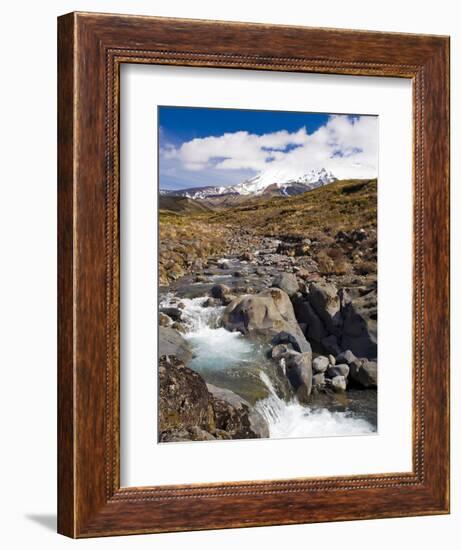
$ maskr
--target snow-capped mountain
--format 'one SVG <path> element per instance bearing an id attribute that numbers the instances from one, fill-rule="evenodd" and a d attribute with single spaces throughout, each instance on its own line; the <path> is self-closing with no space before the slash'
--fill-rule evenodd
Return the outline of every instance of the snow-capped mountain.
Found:
<path id="1" fill-rule="evenodd" d="M 288 196 L 303 193 L 337 180 L 335 176 L 324 168 L 316 170 L 311 170 L 307 172 L 302 172 L 285 169 L 270 169 L 261 172 L 255 176 L 240 183 L 232 186 L 211 186 L 192 188 L 173 191 L 168 191 L 162 190 L 160 194 L 176 196 L 181 196 L 196 200 L 225 195 L 240 195 L 244 196 L 261 195 L 268 193 Z"/>

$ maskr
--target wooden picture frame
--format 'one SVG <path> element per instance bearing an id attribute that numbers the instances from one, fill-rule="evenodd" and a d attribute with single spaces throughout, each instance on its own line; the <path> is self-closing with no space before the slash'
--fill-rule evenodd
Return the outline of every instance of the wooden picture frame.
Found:
<path id="1" fill-rule="evenodd" d="M 72 13 L 58 18 L 58 108 L 59 161 L 58 166 L 59 293 L 58 338 L 58 532 L 71 537 L 92 537 L 113 535 L 440 514 L 449 513 L 449 37 L 130 16 Z M 356 75 L 403 77 L 413 79 L 414 141 L 413 434 L 413 471 L 392 474 L 153 487 L 120 487 L 119 400 L 119 70 L 122 63 L 135 63 Z"/>

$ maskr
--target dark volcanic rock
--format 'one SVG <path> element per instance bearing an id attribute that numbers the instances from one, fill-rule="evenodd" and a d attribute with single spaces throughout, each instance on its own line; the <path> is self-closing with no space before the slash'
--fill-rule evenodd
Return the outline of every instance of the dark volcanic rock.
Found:
<path id="1" fill-rule="evenodd" d="M 182 317 L 182 313 L 183 313 L 181 309 L 176 307 L 163 307 L 165 308 L 160 308 L 160 313 L 161 313 L 168 316 L 169 317 L 174 321 L 180 321 Z"/>
<path id="2" fill-rule="evenodd" d="M 290 382 L 299 400 L 304 403 L 308 401 L 312 390 L 312 382 L 313 378 L 312 367 L 312 354 L 309 352 L 302 353 L 290 352 L 284 356 L 286 371 L 286 375 Z"/>
<path id="3" fill-rule="evenodd" d="M 216 426 L 211 396 L 202 377 L 197 373 L 185 366 L 183 362 L 173 356 L 160 358 L 158 373 L 159 387 L 159 439 L 163 442 L 163 432 L 172 432 L 187 431 L 193 428 L 199 428 L 208 432 L 213 431 Z"/>
<path id="4" fill-rule="evenodd" d="M 341 350 L 337 337 L 334 335 L 330 335 L 324 338 L 323 338 L 321 342 L 326 352 L 335 355 L 339 354 Z"/>
<path id="5" fill-rule="evenodd" d="M 296 351 L 300 353 L 308 352 L 311 353 L 311 349 L 310 344 L 306 341 L 305 343 L 301 341 L 294 335 L 291 332 L 283 331 L 274 336 L 270 343 L 276 346 L 284 344 L 284 345 L 292 347 Z"/>
<path id="6" fill-rule="evenodd" d="M 370 361 L 365 358 L 361 359 L 357 359 L 350 364 L 350 377 L 359 385 L 365 388 L 377 388 L 377 366 L 376 362 Z"/>
<path id="7" fill-rule="evenodd" d="M 223 284 L 217 284 L 212 287 L 210 292 L 212 297 L 221 300 L 226 296 L 230 294 L 231 290 L 229 287 Z"/>
<path id="8" fill-rule="evenodd" d="M 306 336 L 309 340 L 313 340 L 320 343 L 322 339 L 328 335 L 323 323 L 312 307 L 309 302 L 300 297 L 300 298 L 294 300 L 294 308 L 298 322 L 305 325 L 305 332 Z"/>
<path id="9" fill-rule="evenodd" d="M 175 357 L 160 357 L 158 373 L 159 379 L 159 442 L 175 441 L 258 438 L 269 437 L 269 430 L 267 424 L 260 414 L 252 408 L 250 404 L 232 391 L 211 385 L 207 385 L 201 376 Z"/>
<path id="10" fill-rule="evenodd" d="M 337 376 L 342 376 L 345 378 L 347 378 L 349 374 L 350 370 L 348 365 L 344 364 L 338 364 L 334 366 L 331 366 L 327 369 L 326 374 L 329 378 L 333 378 Z"/>
<path id="11" fill-rule="evenodd" d="M 338 334 L 342 322 L 340 310 L 340 301 L 337 289 L 333 284 L 323 283 L 311 283 L 309 286 L 309 301 L 315 312 L 324 324 L 326 330 L 332 334 Z"/>
<path id="12" fill-rule="evenodd" d="M 251 407 L 249 403 L 233 392 L 227 389 L 217 387 L 208 383 L 207 387 L 213 398 L 213 408 L 215 415 L 217 429 L 227 432 L 231 438 L 265 438 L 269 437 L 269 429 L 267 424 L 263 417 L 255 410 Z"/>
<path id="13" fill-rule="evenodd" d="M 349 349 L 356 355 L 360 357 L 376 358 L 377 354 L 377 297 L 376 290 L 375 290 L 346 304 L 342 312 L 343 320 L 342 339 L 341 341 L 343 349 Z"/>
<path id="14" fill-rule="evenodd" d="M 295 256 L 304 256 L 308 254 L 309 254 L 310 248 L 310 242 L 308 239 L 304 242 L 300 243 L 296 245 L 295 250 Z"/>
<path id="15" fill-rule="evenodd" d="M 289 344 L 279 343 L 281 344 L 277 344 L 271 349 L 270 356 L 273 359 L 278 359 L 282 357 L 283 355 L 287 353 L 292 346 L 287 345 Z"/>
<path id="16" fill-rule="evenodd" d="M 349 365 L 358 358 L 349 350 L 346 350 L 338 355 L 336 358 L 336 362 L 339 363 L 344 363 Z"/>
<path id="17" fill-rule="evenodd" d="M 282 241 L 283 242 L 280 242 L 276 250 L 277 254 L 282 254 L 288 256 L 295 256 L 296 250 L 295 252 L 296 244 Z"/>

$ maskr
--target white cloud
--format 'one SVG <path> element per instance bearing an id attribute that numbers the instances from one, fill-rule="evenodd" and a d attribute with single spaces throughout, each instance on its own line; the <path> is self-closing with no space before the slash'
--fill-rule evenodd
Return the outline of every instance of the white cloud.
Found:
<path id="1" fill-rule="evenodd" d="M 377 117 L 369 116 L 352 117 L 344 115 L 335 115 L 330 117 L 326 124 L 309 135 L 304 127 L 295 132 L 282 131 L 260 135 L 242 131 L 215 136 L 193 139 L 184 143 L 180 147 L 166 146 L 160 150 L 161 162 L 165 161 L 170 169 L 174 164 L 181 171 L 190 172 L 243 171 L 248 170 L 256 172 L 266 169 L 270 165 L 271 169 L 288 169 L 301 172 L 313 169 L 325 168 L 332 171 L 338 179 L 376 177 L 378 166 L 378 128 Z"/>

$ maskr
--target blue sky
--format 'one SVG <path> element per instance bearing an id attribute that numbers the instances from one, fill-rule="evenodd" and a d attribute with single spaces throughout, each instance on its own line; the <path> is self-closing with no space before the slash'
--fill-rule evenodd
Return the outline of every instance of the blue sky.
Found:
<path id="1" fill-rule="evenodd" d="M 164 138 L 174 145 L 179 145 L 194 138 L 201 138 L 209 136 L 219 136 L 225 133 L 230 133 L 245 130 L 251 133 L 260 135 L 281 130 L 296 131 L 305 125 L 310 133 L 326 123 L 328 119 L 329 114 L 288 112 L 278 111 L 260 111 L 229 109 L 214 109 L 159 106 L 159 123 L 164 133 Z"/>
<path id="2" fill-rule="evenodd" d="M 238 183 L 270 167 L 286 168 L 293 172 L 319 168 L 332 169 L 328 164 L 343 172 L 347 163 L 357 171 L 361 160 L 365 160 L 369 170 L 377 167 L 377 151 L 367 151 L 367 136 L 373 149 L 377 136 L 376 117 L 317 113 L 179 107 L 161 106 L 158 110 L 159 132 L 159 171 L 160 187 L 164 189 L 175 189 L 211 185 L 229 185 Z"/>

